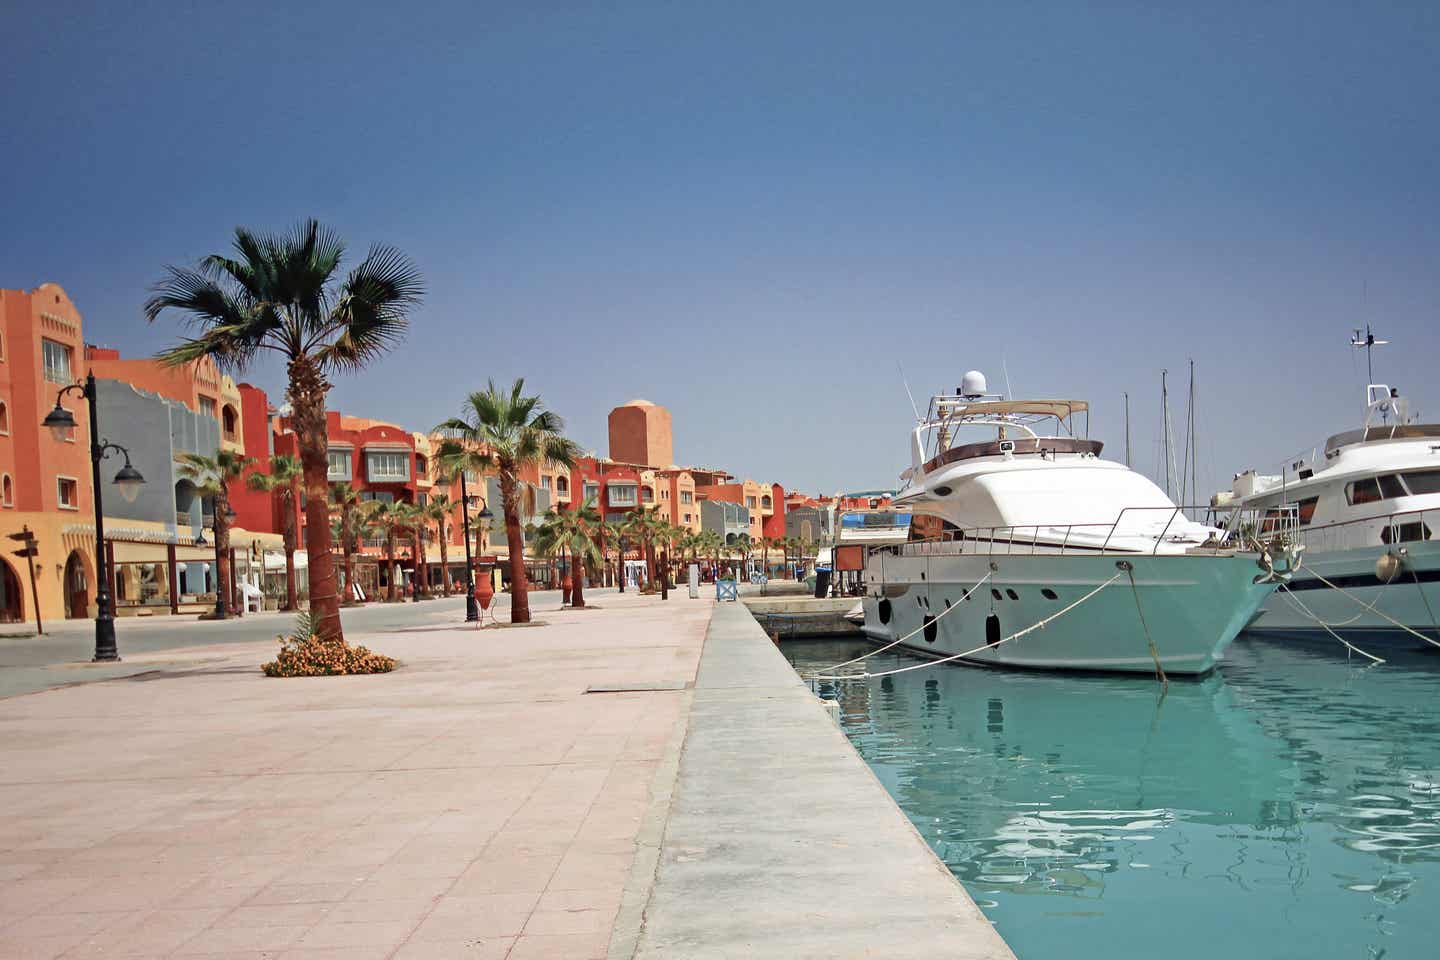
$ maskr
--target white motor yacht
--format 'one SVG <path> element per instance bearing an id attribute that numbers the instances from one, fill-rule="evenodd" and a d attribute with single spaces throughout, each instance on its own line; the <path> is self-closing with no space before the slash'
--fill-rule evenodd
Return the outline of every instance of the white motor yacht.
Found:
<path id="1" fill-rule="evenodd" d="M 866 563 L 865 632 L 873 641 L 983 665 L 1052 669 L 1156 673 L 1205 674 L 1287 574 L 1288 554 L 1273 556 L 1253 542 L 1189 519 L 1154 483 L 1120 463 L 1100 459 L 1102 443 L 1076 434 L 1075 418 L 1089 409 L 1079 400 L 1010 400 L 986 393 L 984 376 L 972 370 L 955 394 L 935 396 L 911 436 L 912 462 L 893 505 L 913 511 L 910 542 L 870 550 Z M 961 434 L 978 430 L 983 438 L 962 443 Z"/>
<path id="2" fill-rule="evenodd" d="M 1280 531 L 1303 548 L 1303 562 L 1284 591 L 1269 598 L 1250 627 L 1251 631 L 1293 636 L 1325 635 L 1327 626 L 1351 641 L 1397 640 L 1418 646 L 1427 645 L 1404 628 L 1439 637 L 1435 615 L 1440 612 L 1440 545 L 1434 538 L 1440 531 L 1440 424 L 1416 423 L 1407 399 L 1386 384 L 1369 384 L 1362 427 L 1332 436 L 1322 446 L 1285 464 L 1278 474 L 1261 475 L 1252 470 L 1236 475 L 1232 490 L 1215 495 L 1211 506 L 1222 512 L 1240 509 L 1258 515 L 1262 535 Z"/>

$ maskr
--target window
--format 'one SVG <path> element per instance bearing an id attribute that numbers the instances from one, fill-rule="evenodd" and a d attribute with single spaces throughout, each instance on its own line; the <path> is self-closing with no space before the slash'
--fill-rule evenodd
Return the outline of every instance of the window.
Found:
<path id="1" fill-rule="evenodd" d="M 761 499 L 761 505 L 763 509 L 772 509 L 772 498 L 769 496 L 763 496 Z"/>
<path id="2" fill-rule="evenodd" d="M 745 498 L 747 508 L 754 509 L 756 508 L 757 504 L 756 498 L 752 496 Z"/>
<path id="3" fill-rule="evenodd" d="M 395 496 L 392 492 L 384 491 L 362 491 L 360 495 L 362 500 L 389 503 L 395 503 Z"/>
<path id="4" fill-rule="evenodd" d="M 6 473 L 0 481 L 0 505 L 7 507 L 13 506 L 13 485 L 11 476 Z"/>
<path id="5" fill-rule="evenodd" d="M 556 492 L 560 495 L 567 495 L 569 485 L 568 478 L 562 475 L 556 477 Z"/>
<path id="6" fill-rule="evenodd" d="M 1347 485 L 1346 490 L 1347 501 L 1352 505 L 1360 505 L 1407 495 L 1398 475 L 1390 474 L 1377 477 L 1357 480 Z"/>
<path id="7" fill-rule="evenodd" d="M 689 491 L 681 491 L 680 496 L 680 502 L 684 505 L 691 505 L 694 501 L 693 493 Z"/>
<path id="8" fill-rule="evenodd" d="M 367 479 L 373 482 L 402 482 L 409 479 L 410 455 L 406 452 L 366 451 Z"/>
<path id="9" fill-rule="evenodd" d="M 78 509 L 78 484 L 74 478 L 62 477 L 57 477 L 57 491 L 59 506 L 63 509 Z"/>
<path id="10" fill-rule="evenodd" d="M 1388 525 L 1382 531 L 1381 538 L 1382 544 L 1389 545 L 1393 543 L 1416 542 L 1430 539 L 1431 531 L 1427 525 L 1419 521 Z"/>
<path id="11" fill-rule="evenodd" d="M 692 523 L 692 514 L 687 513 L 683 515 L 684 523 Z"/>
<path id="12" fill-rule="evenodd" d="M 647 486 L 643 488 L 642 493 L 644 503 L 650 504 L 654 502 L 655 498 L 653 489 Z"/>
<path id="13" fill-rule="evenodd" d="M 1412 495 L 1423 495 L 1440 493 L 1440 470 L 1427 470 L 1421 471 L 1408 472 L 1403 475 L 1405 483 Z"/>
<path id="14" fill-rule="evenodd" d="M 670 490 L 662 488 L 661 491 L 661 499 L 666 500 L 670 500 Z"/>
<path id="15" fill-rule="evenodd" d="M 598 497 L 599 490 L 599 486 L 598 482 L 584 481 L 582 487 L 583 494 L 581 498 L 587 500 L 594 497 Z"/>
<path id="16" fill-rule="evenodd" d="M 226 440 L 234 441 L 236 438 L 236 434 L 238 422 L 238 415 L 234 407 L 227 404 L 222 411 L 222 427 L 224 436 Z"/>
<path id="17" fill-rule="evenodd" d="M 1301 525 L 1309 525 L 1312 521 L 1318 502 L 1319 496 L 1304 499 L 1297 503 L 1298 513 L 1298 523 Z"/>
<path id="18" fill-rule="evenodd" d="M 424 456 L 417 453 L 415 457 L 415 465 L 417 478 L 424 478 L 428 476 L 428 461 Z"/>
<path id="19" fill-rule="evenodd" d="M 551 478 L 550 476 L 541 476 L 541 487 L 547 491 L 552 489 Z"/>
<path id="20" fill-rule="evenodd" d="M 217 399 L 203 395 L 199 395 L 198 400 L 200 411 L 203 414 L 215 419 L 219 419 Z"/>
<path id="21" fill-rule="evenodd" d="M 9 435 L 8 410 L 8 406 L 2 401 L 0 401 L 0 435 Z"/>
<path id="22" fill-rule="evenodd" d="M 70 347 L 42 337 L 42 350 L 45 379 L 50 382 L 67 385 L 73 382 L 71 371 L 71 360 L 73 352 Z"/>
<path id="23" fill-rule="evenodd" d="M 352 477 L 352 453 L 348 450 L 328 450 L 327 481 L 349 481 Z"/>
<path id="24" fill-rule="evenodd" d="M 634 506 L 637 502 L 637 483 L 617 483 L 613 482 L 608 486 L 607 497 L 608 503 L 612 506 Z"/>
<path id="25" fill-rule="evenodd" d="M 429 494 L 421 492 L 416 494 L 416 504 L 423 507 L 429 504 Z"/>

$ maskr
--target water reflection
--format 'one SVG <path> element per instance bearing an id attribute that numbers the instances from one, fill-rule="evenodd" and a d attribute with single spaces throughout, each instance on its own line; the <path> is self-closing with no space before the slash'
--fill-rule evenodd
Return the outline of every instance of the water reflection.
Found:
<path id="1" fill-rule="evenodd" d="M 1165 696 L 1152 683 L 1131 677 L 1081 677 L 941 667 L 871 681 L 821 685 L 819 693 L 840 701 L 845 731 L 913 822 L 992 918 L 1022 958 L 1193 956 L 1432 956 L 1440 917 L 1423 905 L 1425 888 L 1440 885 L 1440 708 L 1435 697 L 1440 659 L 1421 657 L 1366 671 L 1323 649 L 1249 639 L 1233 647 L 1221 672 L 1198 682 L 1173 682 Z M 845 641 L 787 643 L 786 654 L 803 669 L 848 659 L 864 649 Z M 870 660 L 876 670 L 910 661 L 888 654 Z"/>

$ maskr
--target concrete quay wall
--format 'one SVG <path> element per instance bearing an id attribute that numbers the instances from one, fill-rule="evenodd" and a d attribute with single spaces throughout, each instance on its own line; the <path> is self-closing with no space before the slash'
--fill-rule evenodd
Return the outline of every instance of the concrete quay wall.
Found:
<path id="1" fill-rule="evenodd" d="M 803 682 L 741 604 L 719 604 L 713 612 L 696 680 L 687 728 L 635 956 L 641 958 L 823 958 L 935 956 L 1013 960 L 1013 954 L 968 895 L 922 839 Z"/>

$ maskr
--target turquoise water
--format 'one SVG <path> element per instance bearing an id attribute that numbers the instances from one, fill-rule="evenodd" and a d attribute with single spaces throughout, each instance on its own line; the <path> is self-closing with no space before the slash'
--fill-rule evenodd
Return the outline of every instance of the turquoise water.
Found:
<path id="1" fill-rule="evenodd" d="M 907 815 L 991 919 L 1021 960 L 1165 958 L 1440 958 L 1440 656 L 1392 653 L 1391 663 L 1367 671 L 1320 646 L 1245 639 L 1231 647 L 1221 671 L 1201 681 L 1172 682 L 1166 696 L 1147 678 L 1066 676 L 939 666 L 890 678 L 819 686 L 821 695 L 840 701 L 843 729 Z M 785 654 L 802 670 L 847 660 L 867 647 L 847 640 L 786 642 Z M 869 661 L 872 672 L 915 660 L 886 653 Z"/>

